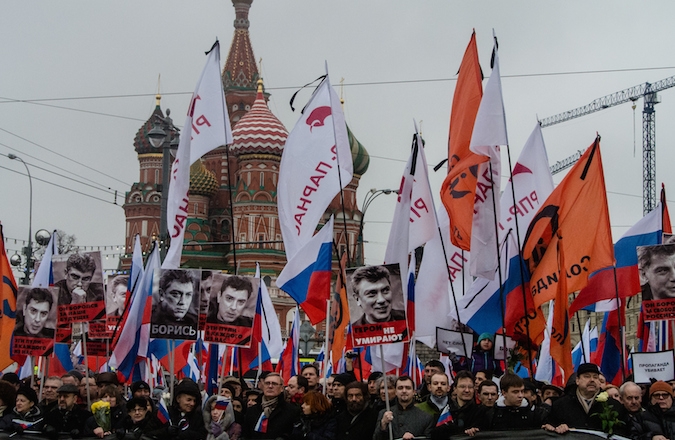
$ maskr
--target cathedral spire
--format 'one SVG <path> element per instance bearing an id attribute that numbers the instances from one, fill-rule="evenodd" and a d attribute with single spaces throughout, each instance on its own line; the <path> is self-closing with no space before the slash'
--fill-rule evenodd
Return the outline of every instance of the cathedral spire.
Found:
<path id="1" fill-rule="evenodd" d="M 232 0 L 235 11 L 235 15 L 234 26 L 235 30 L 231 46 L 225 64 L 223 72 L 223 81 L 225 91 L 232 90 L 256 90 L 256 81 L 259 75 L 249 36 L 249 27 L 250 23 L 248 18 L 249 10 L 253 0 Z"/>

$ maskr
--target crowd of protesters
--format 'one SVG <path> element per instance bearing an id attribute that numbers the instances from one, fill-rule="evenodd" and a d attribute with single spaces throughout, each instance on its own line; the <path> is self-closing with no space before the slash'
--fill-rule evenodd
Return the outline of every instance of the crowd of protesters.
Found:
<path id="1" fill-rule="evenodd" d="M 167 390 L 151 388 L 146 382 L 138 381 L 127 387 L 120 384 L 114 372 L 84 377 L 76 370 L 59 377 L 46 377 L 40 385 L 28 379 L 21 382 L 16 374 L 6 373 L 0 381 L 0 430 L 11 435 L 30 433 L 53 439 L 65 436 L 73 438 L 255 440 L 373 440 L 425 438 L 447 440 L 454 436 L 475 436 L 478 432 L 540 429 L 561 434 L 574 429 L 608 431 L 638 440 L 675 440 L 675 409 L 673 405 L 675 382 L 658 381 L 646 386 L 627 381 L 618 387 L 607 383 L 596 364 L 581 364 L 564 389 L 499 370 L 492 370 L 493 360 L 479 352 L 479 359 L 455 363 L 456 371 L 446 372 L 443 363 L 432 359 L 424 367 L 422 384 L 417 388 L 410 377 L 373 373 L 365 380 L 357 380 L 349 360 L 346 373 L 329 376 L 324 382 L 317 366 L 309 363 L 286 383 L 278 373 L 262 372 L 255 387 L 233 376 L 225 377 L 211 397 L 194 381 L 186 378 L 175 384 L 171 401 Z M 106 402 L 108 424 L 90 412 L 92 402 Z M 484 370 L 471 371 L 476 365 Z"/>

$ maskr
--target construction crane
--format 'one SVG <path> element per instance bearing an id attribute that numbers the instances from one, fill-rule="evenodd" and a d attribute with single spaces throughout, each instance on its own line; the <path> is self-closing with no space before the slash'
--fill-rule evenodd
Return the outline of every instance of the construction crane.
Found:
<path id="1" fill-rule="evenodd" d="M 654 106 L 660 102 L 657 93 L 675 86 L 675 75 L 653 83 L 646 83 L 636 86 L 596 99 L 587 105 L 540 120 L 541 128 L 546 127 L 590 114 L 614 106 L 633 101 L 633 110 L 637 100 L 642 98 L 644 103 L 642 115 L 643 138 L 643 215 L 654 209 L 656 202 L 655 165 L 655 110 Z M 556 163 L 551 168 L 552 175 L 573 165 L 581 156 L 582 152 L 578 152 L 573 155 Z"/>

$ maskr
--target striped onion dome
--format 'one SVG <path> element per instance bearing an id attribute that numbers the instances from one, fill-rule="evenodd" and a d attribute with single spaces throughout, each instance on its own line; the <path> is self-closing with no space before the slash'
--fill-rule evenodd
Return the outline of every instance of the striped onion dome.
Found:
<path id="1" fill-rule="evenodd" d="M 262 80 L 258 80 L 258 86 L 256 100 L 251 108 L 237 123 L 233 130 L 233 139 L 232 150 L 235 155 L 256 153 L 281 155 L 288 135 L 287 131 L 283 125 L 275 115 L 270 111 L 264 98 Z"/>
<path id="2" fill-rule="evenodd" d="M 218 182 L 213 172 L 207 170 L 205 166 L 200 159 L 190 166 L 190 181 L 189 190 L 190 194 L 202 195 L 210 197 L 213 196 L 218 188 Z"/>

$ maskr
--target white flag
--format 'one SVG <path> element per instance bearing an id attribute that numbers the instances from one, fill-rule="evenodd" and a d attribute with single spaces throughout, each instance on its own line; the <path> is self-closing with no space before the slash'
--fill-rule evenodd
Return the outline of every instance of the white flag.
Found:
<path id="1" fill-rule="evenodd" d="M 172 243 L 161 267 L 165 269 L 177 269 L 180 265 L 185 229 L 187 222 L 189 201 L 190 165 L 207 152 L 220 146 L 232 143 L 232 135 L 225 105 L 220 72 L 220 44 L 216 42 L 208 54 L 207 61 L 192 97 L 175 159 L 172 166 L 167 205 L 167 227 Z"/>
<path id="2" fill-rule="evenodd" d="M 59 252 L 57 244 L 57 231 L 55 230 L 52 234 L 51 238 L 44 253 L 37 271 L 36 272 L 32 283 L 32 287 L 48 287 L 54 285 L 52 258 L 53 255 L 59 255 Z"/>
<path id="3" fill-rule="evenodd" d="M 385 263 L 399 263 L 403 269 L 408 268 L 408 255 L 418 247 L 423 245 L 434 237 L 438 230 L 433 206 L 434 206 L 428 178 L 426 160 L 420 135 L 417 132 L 414 136 L 411 152 L 400 184 L 397 204 L 395 210 L 386 251 L 385 252 Z M 403 285 L 408 285 L 405 279 L 406 274 L 402 270 Z"/>
<path id="4" fill-rule="evenodd" d="M 339 100 L 327 76 L 314 92 L 302 115 L 289 135 L 284 148 L 280 167 L 277 199 L 280 225 L 286 253 L 289 260 L 309 241 L 329 204 L 339 191 L 352 181 L 353 167 L 345 120 Z"/>
<path id="5" fill-rule="evenodd" d="M 262 309 L 262 333 L 263 341 L 267 348 L 269 354 L 272 359 L 279 359 L 283 350 L 283 343 L 280 324 L 265 283 L 260 274 L 260 265 L 256 263 L 256 269 L 255 278 L 259 278 Z"/>
<path id="6" fill-rule="evenodd" d="M 549 305 L 549 312 L 544 340 L 542 342 L 539 360 L 537 364 L 537 370 L 535 374 L 535 379 L 539 381 L 543 381 L 550 383 L 554 375 L 552 358 L 550 354 L 550 345 L 552 326 L 554 302 L 550 300 Z"/>
<path id="7" fill-rule="evenodd" d="M 496 217 L 500 211 L 499 205 L 501 165 L 500 146 L 508 144 L 504 111 L 497 49 L 495 44 L 494 52 L 494 66 L 484 92 L 474 125 L 470 146 L 470 150 L 474 153 L 489 157 L 489 161 L 479 165 L 472 227 L 471 246 L 471 257 L 470 267 L 472 275 L 493 280 L 495 270 L 497 266 L 497 234 L 495 226 Z"/>
<path id="8" fill-rule="evenodd" d="M 456 297 L 460 299 L 464 293 L 464 288 L 470 286 L 471 280 L 468 269 L 469 253 L 453 245 L 450 239 L 449 219 L 446 209 L 442 206 L 437 210 L 442 240 L 437 230 L 432 239 L 425 246 L 415 287 L 415 310 L 416 320 L 415 339 L 432 348 L 436 345 L 436 327 L 449 328 L 448 316 L 454 308 L 450 283 L 452 279 Z"/>

